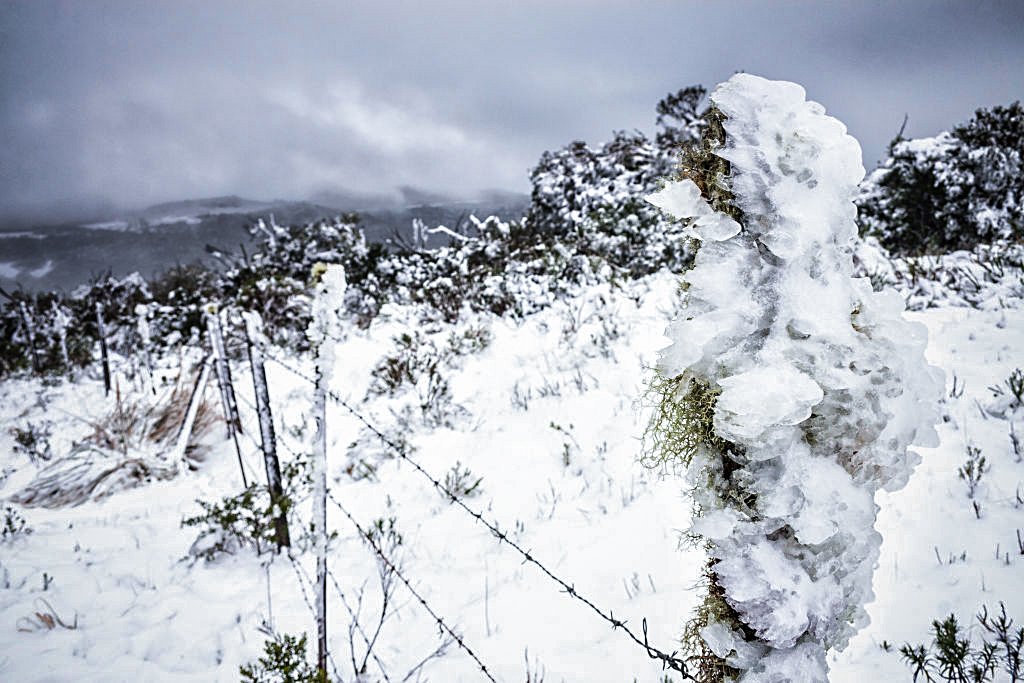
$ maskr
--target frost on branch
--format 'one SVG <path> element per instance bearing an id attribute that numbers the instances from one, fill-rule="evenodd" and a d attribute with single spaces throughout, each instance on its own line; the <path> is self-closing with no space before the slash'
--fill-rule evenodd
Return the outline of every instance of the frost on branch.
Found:
<path id="1" fill-rule="evenodd" d="M 852 199 L 864 172 L 858 143 L 796 84 L 739 74 L 717 87 L 702 149 L 685 158 L 681 177 L 647 199 L 685 224 L 690 235 L 700 243 L 693 268 L 684 274 L 684 311 L 666 330 L 672 342 L 661 354 L 655 386 L 661 397 L 654 425 L 654 457 L 685 464 L 698 511 L 692 532 L 707 542 L 709 595 L 689 630 L 695 665 L 704 680 L 827 681 L 826 650 L 843 648 L 868 619 L 864 606 L 872 597 L 872 575 L 882 539 L 875 529 L 875 491 L 902 488 L 919 458 L 907 446 L 937 444 L 933 428 L 943 375 L 925 362 L 926 330 L 902 319 L 903 301 L 897 293 L 874 293 L 867 278 L 852 278 L 852 252 L 857 232 Z M 690 433 L 700 419 L 665 419 L 666 415 L 688 416 L 694 405 L 704 406 L 709 431 Z"/>

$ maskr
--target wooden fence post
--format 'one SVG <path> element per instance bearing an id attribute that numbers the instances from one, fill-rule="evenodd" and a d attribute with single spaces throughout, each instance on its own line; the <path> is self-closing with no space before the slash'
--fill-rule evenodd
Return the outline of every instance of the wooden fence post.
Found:
<path id="1" fill-rule="evenodd" d="M 327 557 L 328 532 L 326 511 L 327 483 L 326 397 L 328 384 L 333 374 L 336 355 L 334 337 L 330 332 L 336 329 L 339 323 L 339 312 L 346 286 L 344 269 L 340 266 L 327 266 L 319 262 L 313 267 L 314 297 L 312 308 L 312 320 L 306 334 L 316 349 L 316 367 L 313 409 L 317 427 L 313 447 L 312 471 L 313 475 L 313 524 L 316 544 L 317 574 L 316 602 L 318 637 L 318 668 L 326 675 L 328 655 L 326 607 Z"/>
<path id="2" fill-rule="evenodd" d="M 233 439 L 243 482 L 244 487 L 248 488 L 248 483 L 238 437 L 241 427 L 230 373 L 230 369 L 224 345 L 217 304 L 208 304 L 206 312 L 207 329 L 214 361 L 214 365 L 220 391 L 222 407 L 226 424 L 228 438 Z"/>
<path id="3" fill-rule="evenodd" d="M 155 396 L 156 393 L 155 379 L 151 351 L 151 332 L 149 322 L 149 307 L 144 304 L 137 304 L 135 310 L 137 321 L 137 331 L 139 335 L 143 363 L 149 378 L 151 390 Z"/>
<path id="4" fill-rule="evenodd" d="M 111 388 L 111 373 L 107 346 L 106 341 L 106 331 L 103 316 L 103 306 L 101 302 L 97 301 L 95 305 L 96 318 L 100 345 L 105 389 L 105 394 L 109 395 Z"/>
<path id="5" fill-rule="evenodd" d="M 313 447 L 313 507 L 313 522 L 315 535 L 317 584 L 315 596 L 318 644 L 318 668 L 325 673 L 327 672 L 327 630 L 326 605 L 327 552 L 326 497 L 326 397 L 325 376 L 318 362 L 316 371 L 313 409 L 316 422 L 316 431 Z"/>
<path id="6" fill-rule="evenodd" d="M 245 331 L 261 437 L 261 444 L 271 502 L 276 504 L 283 500 L 284 496 L 279 462 L 276 450 L 276 438 L 264 362 L 263 346 L 265 342 L 262 332 L 262 320 L 256 312 L 243 312 L 242 316 L 245 324 Z M 287 516 L 283 509 L 278 504 L 278 515 L 275 520 L 275 533 L 278 549 L 290 545 L 290 536 L 288 527 Z"/>
<path id="7" fill-rule="evenodd" d="M 186 414 L 180 426 L 176 437 L 172 460 L 180 464 L 184 460 L 187 450 L 187 446 L 204 392 L 209 373 L 211 356 L 208 354 L 203 357 L 191 394 Z"/>
<path id="8" fill-rule="evenodd" d="M 69 379 L 71 378 L 71 363 L 67 346 L 67 330 L 71 320 L 63 308 L 62 308 L 54 301 L 52 308 L 55 324 L 57 329 L 62 360 L 64 367 Z"/>

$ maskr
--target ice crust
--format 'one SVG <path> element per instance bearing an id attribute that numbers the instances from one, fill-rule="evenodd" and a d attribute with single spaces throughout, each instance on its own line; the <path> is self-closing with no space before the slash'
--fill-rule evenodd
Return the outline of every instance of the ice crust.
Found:
<path id="1" fill-rule="evenodd" d="M 743 672 L 740 681 L 827 681 L 826 650 L 844 648 L 853 634 L 869 622 L 864 606 L 872 599 L 872 576 L 882 538 L 875 530 L 875 492 L 903 487 L 919 459 L 907 446 L 936 444 L 937 403 L 943 384 L 942 373 L 925 362 L 926 330 L 902 318 L 904 303 L 898 293 L 874 293 L 867 279 L 853 277 L 852 253 L 857 235 L 853 197 L 864 174 L 858 142 L 798 85 L 740 73 L 716 88 L 711 99 L 725 115 L 726 144 L 715 153 L 731 162 L 730 184 L 743 224 L 711 209 L 692 180 L 671 183 L 648 200 L 687 224 L 691 235 L 702 241 L 693 269 L 686 274 L 685 309 L 666 331 L 672 342 L 659 356 L 664 375 L 694 377 L 720 389 L 713 420 L 717 434 L 728 441 L 739 469 L 726 476 L 721 453 L 701 452 L 688 470 L 702 514 L 693 529 L 709 539 L 715 577 L 740 620 L 756 632 L 757 640 L 746 642 L 730 624 L 712 622 L 701 633 L 710 648 Z"/>

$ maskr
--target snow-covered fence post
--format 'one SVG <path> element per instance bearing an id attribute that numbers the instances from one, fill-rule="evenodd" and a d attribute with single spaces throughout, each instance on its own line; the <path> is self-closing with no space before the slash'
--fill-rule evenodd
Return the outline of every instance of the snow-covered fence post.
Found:
<path id="1" fill-rule="evenodd" d="M 103 306 L 101 302 L 97 301 L 95 305 L 95 310 L 100 347 L 105 390 L 105 394 L 109 395 L 111 388 L 111 372 L 107 345 L 106 340 L 106 330 L 103 315 Z"/>
<path id="2" fill-rule="evenodd" d="M 315 541 L 316 563 L 316 581 L 315 600 L 317 627 L 317 665 L 321 672 L 327 672 L 327 624 L 326 607 L 327 547 L 328 533 L 326 521 L 326 398 L 325 377 L 318 362 L 316 373 L 316 381 L 313 410 L 316 423 L 312 457 L 313 485 L 313 518 L 311 526 Z"/>
<path id="3" fill-rule="evenodd" d="M 39 359 L 39 354 L 37 346 L 34 322 L 30 314 L 24 301 L 19 301 L 19 311 L 23 321 L 25 328 L 32 368 L 35 374 L 39 374 L 41 370 Z"/>
<path id="4" fill-rule="evenodd" d="M 149 321 L 150 313 L 150 307 L 144 304 L 137 304 L 135 310 L 137 321 L 137 331 L 139 335 L 143 363 L 149 378 L 152 393 L 156 395 L 156 389 L 151 354 L 151 333 Z"/>
<path id="5" fill-rule="evenodd" d="M 181 467 L 187 453 L 187 447 L 204 393 L 211 362 L 211 357 L 208 353 L 200 363 L 199 368 L 189 401 L 187 410 L 177 434 L 171 460 Z"/>
<path id="6" fill-rule="evenodd" d="M 286 513 L 280 504 L 284 497 L 279 462 L 276 450 L 276 438 L 265 369 L 263 348 L 265 341 L 262 331 L 262 320 L 256 312 L 243 312 L 242 316 L 245 324 L 245 331 L 261 438 L 261 445 L 271 502 L 278 506 L 278 515 L 275 521 L 275 533 L 278 549 L 291 545 Z"/>
<path id="7" fill-rule="evenodd" d="M 71 377 L 71 364 L 67 346 L 67 330 L 71 323 L 71 319 L 66 310 L 55 301 L 52 303 L 52 309 L 55 327 L 58 335 L 58 341 L 63 365 L 69 378 Z"/>
<path id="8" fill-rule="evenodd" d="M 346 285 L 344 268 L 339 265 L 326 265 L 319 263 L 313 267 L 313 278 L 316 283 L 312 308 L 312 319 L 306 334 L 316 351 L 315 387 L 313 408 L 316 424 L 312 458 L 313 508 L 312 530 L 315 538 L 317 567 L 317 585 L 315 598 L 317 615 L 318 655 L 317 661 L 319 669 L 326 675 L 328 654 L 327 641 L 326 598 L 328 529 L 326 515 L 327 478 L 326 433 L 326 392 L 334 370 L 336 350 L 334 338 L 340 327 L 340 314 Z"/>
<path id="9" fill-rule="evenodd" d="M 248 483 L 238 437 L 241 427 L 230 371 L 230 367 L 225 350 L 218 307 L 212 303 L 207 305 L 206 314 L 207 330 L 211 347 L 228 437 L 233 439 L 244 487 L 248 489 Z"/>
<path id="10" fill-rule="evenodd" d="M 867 278 L 852 278 L 852 248 L 857 237 L 853 196 L 864 172 L 858 143 L 797 85 L 740 73 L 715 89 L 702 145 L 683 158 L 681 181 L 672 182 L 648 199 L 679 220 L 700 244 L 693 268 L 684 274 L 684 310 L 665 332 L 673 343 L 662 351 L 652 388 L 660 400 L 649 430 L 652 460 L 684 464 L 697 507 L 692 532 L 708 549 L 709 594 L 686 630 L 685 643 L 699 681 L 827 681 L 826 651 L 845 647 L 852 635 L 869 621 L 863 605 L 873 598 L 872 576 L 882 538 L 875 529 L 875 492 L 902 488 L 919 459 L 907 446 L 933 444 L 942 373 L 925 362 L 926 329 L 902 319 L 903 299 L 895 292 L 873 292 Z"/>

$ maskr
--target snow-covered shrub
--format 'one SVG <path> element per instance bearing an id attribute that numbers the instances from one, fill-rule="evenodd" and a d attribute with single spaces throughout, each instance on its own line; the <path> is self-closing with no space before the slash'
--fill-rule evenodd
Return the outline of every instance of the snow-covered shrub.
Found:
<path id="1" fill-rule="evenodd" d="M 212 561 L 224 554 L 233 554 L 246 547 L 253 547 L 261 550 L 277 548 L 277 522 L 282 516 L 289 521 L 289 528 L 306 530 L 296 538 L 292 538 L 292 545 L 300 549 L 308 548 L 311 543 L 307 524 L 291 519 L 294 513 L 295 501 L 303 497 L 310 487 L 309 463 L 303 459 L 285 464 L 281 469 L 283 495 L 274 498 L 266 484 L 253 483 L 238 494 L 227 496 L 213 502 L 196 499 L 202 513 L 182 519 L 181 526 L 198 528 L 199 534 L 188 551 L 190 557 Z"/>
<path id="2" fill-rule="evenodd" d="M 224 273 L 220 287 L 224 303 L 259 313 L 264 322 L 266 333 L 272 342 L 302 350 L 309 349 L 305 332 L 311 320 L 310 276 L 315 263 L 343 263 L 351 282 L 360 286 L 351 288 L 345 302 L 346 306 L 356 317 L 373 319 L 384 300 L 385 287 L 377 282 L 381 274 L 377 266 L 384 253 L 383 244 L 368 244 L 354 214 L 346 214 L 333 221 L 319 221 L 302 225 L 282 226 L 260 220 L 250 231 L 261 241 L 251 257 L 230 259 L 228 270 Z"/>
<path id="3" fill-rule="evenodd" d="M 657 106 L 658 133 L 654 142 L 639 132 L 615 131 L 612 140 L 596 148 L 577 140 L 559 150 L 545 152 L 531 173 L 532 191 L 528 222 L 541 231 L 558 233 L 571 232 L 587 226 L 596 213 L 617 213 L 622 220 L 629 216 L 643 226 L 659 226 L 665 221 L 664 217 L 636 198 L 657 189 L 659 183 L 671 172 L 676 156 L 684 145 L 697 139 L 701 123 L 700 105 L 706 93 L 701 86 L 692 86 L 666 96 Z"/>
<path id="4" fill-rule="evenodd" d="M 875 530 L 875 491 L 902 488 L 919 458 L 907 446 L 933 442 L 941 373 L 924 362 L 925 329 L 902 319 L 903 301 L 896 292 L 873 292 L 868 278 L 853 278 L 852 252 L 856 234 L 854 192 L 864 173 L 857 142 L 797 85 L 738 74 L 716 89 L 702 147 L 683 160 L 682 178 L 650 197 L 652 203 L 687 223 L 687 232 L 700 243 L 693 268 L 684 274 L 684 309 L 666 331 L 673 343 L 661 352 L 654 389 L 662 393 L 652 460 L 685 464 L 697 509 L 692 531 L 707 544 L 709 595 L 687 632 L 692 661 L 703 680 L 827 681 L 826 650 L 843 648 L 868 619 L 864 606 L 872 597 L 871 581 L 882 537 Z"/>
<path id="5" fill-rule="evenodd" d="M 0 527 L 0 542 L 9 542 L 14 540 L 15 538 L 30 535 L 33 531 L 19 511 L 10 505 L 4 507 L 3 523 Z"/>
<path id="6" fill-rule="evenodd" d="M 395 396 L 405 391 L 412 395 L 420 416 L 426 424 L 435 425 L 449 424 L 458 410 L 453 404 L 447 373 L 449 369 L 452 355 L 449 350 L 436 344 L 433 339 L 416 331 L 411 334 L 404 333 L 394 338 L 395 347 L 391 354 L 384 356 L 373 370 L 369 394 Z M 408 410 L 405 419 L 411 419 L 411 405 Z"/>
<path id="7" fill-rule="evenodd" d="M 125 356 L 132 355 L 139 344 L 136 307 L 153 300 L 148 282 L 136 272 L 117 279 L 108 273 L 74 290 L 66 301 L 74 322 L 73 331 L 76 338 L 83 338 L 91 344 L 99 341 L 99 331 L 96 311 L 97 303 L 101 306 L 107 345 L 111 352 Z"/>
<path id="8" fill-rule="evenodd" d="M 1010 105 L 978 110 L 970 121 L 935 137 L 909 140 L 898 137 L 890 144 L 889 157 L 864 182 L 857 200 L 863 232 L 877 237 L 884 246 L 901 255 L 914 255 L 971 249 L 979 243 L 1006 240 L 1020 242 L 1024 237 L 1024 108 L 1017 102 Z"/>
<path id="9" fill-rule="evenodd" d="M 869 278 L 877 291 L 886 288 L 896 289 L 905 297 L 908 310 L 920 310 L 941 306 L 962 306 L 985 309 L 998 309 L 1015 306 L 1024 298 L 1024 244 L 1001 242 L 977 245 L 969 251 L 956 251 L 949 254 L 894 257 L 874 238 L 869 236 L 857 243 L 855 254 L 856 273 Z"/>
<path id="10" fill-rule="evenodd" d="M 71 309 L 72 303 L 69 298 L 55 292 L 30 293 L 20 289 L 12 292 L 0 291 L 4 298 L 0 311 L 0 377 L 26 371 L 44 375 L 60 375 L 87 364 L 92 360 L 92 350 L 95 339 L 95 313 L 91 325 L 88 321 L 83 325 L 72 324 L 75 314 Z"/>
<path id="11" fill-rule="evenodd" d="M 150 282 L 151 301 L 147 302 L 150 336 L 157 351 L 165 351 L 176 348 L 180 344 L 194 342 L 203 334 L 206 326 L 204 315 L 206 303 L 220 298 L 220 285 L 217 273 L 199 264 L 172 267 Z"/>
<path id="12" fill-rule="evenodd" d="M 52 448 L 49 440 L 52 435 L 52 423 L 48 421 L 40 422 L 26 422 L 23 427 L 16 426 L 9 428 L 8 432 L 13 438 L 15 443 L 13 451 L 17 454 L 25 455 L 33 463 L 49 461 L 52 456 Z"/>

